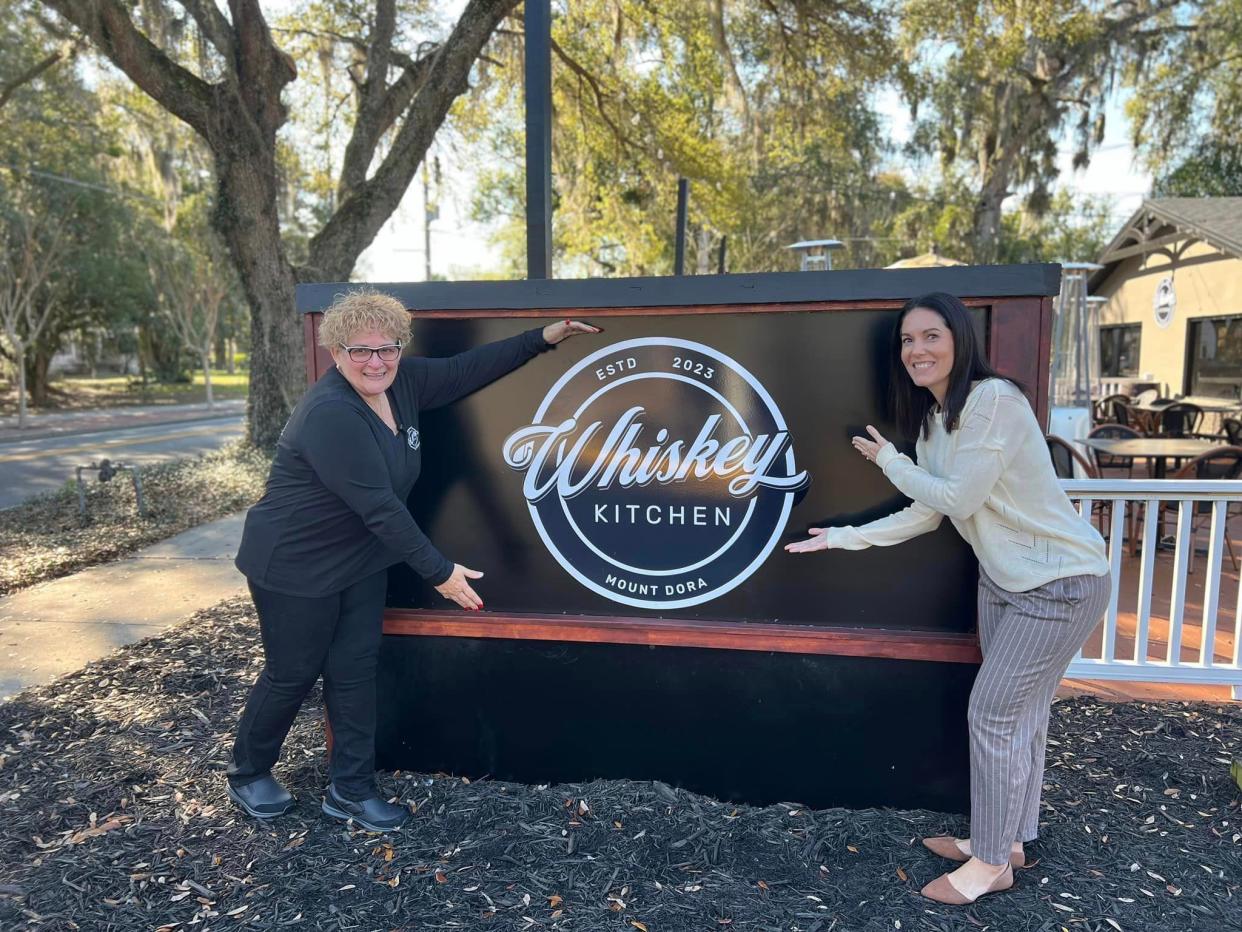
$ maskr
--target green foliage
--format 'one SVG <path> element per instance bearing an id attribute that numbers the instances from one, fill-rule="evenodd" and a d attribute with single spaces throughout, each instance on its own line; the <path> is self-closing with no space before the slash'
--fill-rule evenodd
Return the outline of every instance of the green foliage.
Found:
<path id="1" fill-rule="evenodd" d="M 0 141 L 0 211 L 22 211 L 41 220 L 45 229 L 64 229 L 67 244 L 53 281 L 45 287 L 53 292 L 54 310 L 26 362 L 30 387 L 37 402 L 46 390 L 46 364 L 67 332 L 99 327 L 117 330 L 133 323 L 138 308 L 151 299 L 145 266 L 129 247 L 131 232 L 143 224 L 141 212 L 123 187 L 117 171 L 125 147 L 115 128 L 103 119 L 99 91 L 85 84 L 73 58 L 68 56 L 16 89 L 3 110 L 4 130 Z M 5 42 L 0 43 L 0 83 L 6 83 L 65 44 L 48 33 L 28 4 L 6 0 L 0 3 Z"/>
<path id="2" fill-rule="evenodd" d="M 1020 206 L 1002 213 L 995 261 L 1002 263 L 1066 261 L 1093 261 L 1117 230 L 1113 203 L 1109 198 L 1076 196 L 1060 189 L 1038 213 Z M 909 245 L 902 253 L 909 255 L 935 250 L 944 256 L 966 262 L 972 255 L 974 229 L 973 194 L 968 184 L 957 178 L 933 188 L 918 191 L 907 199 L 907 206 L 893 219 L 893 235 Z"/>
<path id="3" fill-rule="evenodd" d="M 691 180 L 687 269 L 712 270 L 722 237 L 727 236 L 730 270 L 793 268 L 797 259 L 781 247 L 804 237 L 868 235 L 874 218 L 888 208 L 873 184 L 885 150 L 884 133 L 868 102 L 867 86 L 899 66 L 892 55 L 887 18 L 878 7 L 833 7 L 803 2 L 652 4 L 635 0 L 587 0 L 570 4 L 554 21 L 554 107 L 557 117 L 554 146 L 556 265 L 558 276 L 666 274 L 672 270 L 677 179 Z M 516 41 L 501 50 L 500 66 L 481 69 L 483 102 L 457 111 L 457 126 L 492 155 L 481 175 L 473 210 L 476 219 L 509 221 L 499 240 L 513 271 L 520 270 L 524 201 L 520 55 Z"/>
<path id="4" fill-rule="evenodd" d="M 1227 144 L 1213 139 L 1200 144 L 1185 160 L 1153 183 L 1153 195 L 1163 197 L 1242 197 L 1242 144 Z"/>
<path id="5" fill-rule="evenodd" d="M 1117 224 L 1112 201 L 1106 197 L 1075 198 L 1064 190 L 1054 196 L 1045 210 L 1038 215 L 1023 211 L 1015 211 L 1004 215 L 1004 233 L 1001 238 L 998 260 L 1004 263 L 1050 262 L 1094 262 L 1117 231 Z"/>
<path id="6" fill-rule="evenodd" d="M 1164 28 L 1148 36 L 1140 57 L 1127 72 L 1134 91 L 1127 104 L 1133 142 L 1157 174 L 1170 175 L 1180 163 L 1187 162 L 1187 171 L 1176 186 L 1189 185 L 1188 190 L 1200 190 L 1191 177 L 1197 175 L 1203 178 L 1228 165 L 1230 149 L 1236 152 L 1242 145 L 1242 83 L 1238 77 L 1242 62 L 1242 0 L 1192 0 L 1181 4 Z M 1213 155 L 1203 147 L 1216 148 L 1222 160 L 1213 166 Z M 1212 182 L 1203 190 L 1214 190 Z"/>
<path id="7" fill-rule="evenodd" d="M 972 194 L 970 251 L 963 257 L 993 262 L 1004 252 L 1002 206 L 1012 194 L 1022 194 L 1024 215 L 1038 217 L 1050 208 L 1059 172 L 1058 143 L 1067 138 L 1073 145 L 1073 167 L 1084 167 L 1104 136 L 1106 103 L 1123 78 L 1140 73 L 1146 52 L 1171 22 L 1176 0 L 1136 0 L 1123 4 L 1092 0 L 906 0 L 901 9 L 901 44 L 914 66 L 905 94 L 917 119 L 908 154 L 916 158 L 934 158 L 948 185 L 964 185 Z"/>

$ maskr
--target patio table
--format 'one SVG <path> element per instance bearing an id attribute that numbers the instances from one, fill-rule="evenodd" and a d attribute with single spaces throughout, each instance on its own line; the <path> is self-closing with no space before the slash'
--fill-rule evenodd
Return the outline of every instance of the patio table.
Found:
<path id="1" fill-rule="evenodd" d="M 1213 420 L 1218 433 L 1221 419 L 1228 414 L 1235 414 L 1242 410 L 1242 402 L 1226 399 L 1197 396 L 1187 396 L 1173 401 L 1165 399 L 1160 403 L 1130 404 L 1126 406 L 1135 414 L 1136 425 L 1141 427 L 1146 433 L 1154 433 L 1160 424 L 1161 416 L 1172 404 L 1183 403 L 1195 405 L 1203 411 L 1205 424 Z"/>
<path id="2" fill-rule="evenodd" d="M 1152 466 L 1152 477 L 1158 479 L 1167 478 L 1167 459 L 1191 459 L 1226 445 L 1221 441 L 1190 438 L 1164 438 L 1158 437 L 1116 438 L 1093 437 L 1076 441 L 1096 451 L 1112 456 L 1145 458 Z M 1158 539 L 1164 539 L 1164 511 L 1161 507 L 1158 516 Z M 1131 553 L 1136 552 L 1137 541 L 1131 538 Z"/>
<path id="3" fill-rule="evenodd" d="M 1223 441 L 1188 438 L 1149 437 L 1129 438 L 1115 438 L 1093 437 L 1075 441 L 1094 450 L 1111 456 L 1144 458 L 1152 464 L 1152 478 L 1166 479 L 1166 463 L 1168 459 L 1191 459 L 1225 445 Z"/>

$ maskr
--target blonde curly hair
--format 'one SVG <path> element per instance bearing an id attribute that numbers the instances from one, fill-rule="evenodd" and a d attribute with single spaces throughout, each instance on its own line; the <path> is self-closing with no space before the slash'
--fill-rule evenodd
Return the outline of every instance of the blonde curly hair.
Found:
<path id="1" fill-rule="evenodd" d="M 356 335 L 370 331 L 376 331 L 400 343 L 408 342 L 411 330 L 410 315 L 404 305 L 392 296 L 368 289 L 358 289 L 339 296 L 324 314 L 318 332 L 319 345 L 330 350 L 349 343 Z"/>

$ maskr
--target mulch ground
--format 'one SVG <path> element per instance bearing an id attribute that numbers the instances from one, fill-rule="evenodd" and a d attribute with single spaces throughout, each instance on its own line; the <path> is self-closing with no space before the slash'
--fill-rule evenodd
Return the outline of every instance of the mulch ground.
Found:
<path id="1" fill-rule="evenodd" d="M 271 463 L 270 456 L 240 443 L 231 443 L 214 452 L 141 469 L 145 515 L 137 514 L 135 491 L 127 473 L 119 475 L 107 483 L 99 483 L 86 473 L 86 516 L 80 515 L 77 484 L 70 482 L 59 490 L 0 511 L 0 595 L 118 558 L 191 528 L 250 507 L 261 496 Z"/>
<path id="2" fill-rule="evenodd" d="M 44 688 L 27 690 L 0 706 L 0 929 L 254 929 L 680 930 L 963 930 L 1120 932 L 1242 929 L 1242 806 L 1227 766 L 1242 737 L 1242 704 L 1106 704 L 1087 697 L 1061 701 L 1054 706 L 1041 837 L 1014 889 L 965 908 L 942 907 L 919 898 L 918 889 L 946 868 L 917 839 L 964 828 L 959 817 L 924 811 L 804 809 L 795 802 L 761 808 L 726 803 L 656 783 L 620 780 L 537 787 L 443 775 L 384 773 L 381 788 L 416 810 L 409 829 L 397 835 L 368 835 L 319 816 L 318 806 L 325 775 L 320 699 L 311 699 L 290 736 L 277 774 L 300 797 L 296 811 L 270 825 L 237 814 L 225 796 L 223 775 L 237 713 L 261 660 L 255 620 L 247 602 L 230 601 Z"/>

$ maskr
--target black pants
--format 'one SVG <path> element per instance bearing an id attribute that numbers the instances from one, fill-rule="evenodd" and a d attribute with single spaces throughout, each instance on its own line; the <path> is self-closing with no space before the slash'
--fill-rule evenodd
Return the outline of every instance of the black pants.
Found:
<path id="1" fill-rule="evenodd" d="M 324 680 L 324 695 L 333 738 L 330 775 L 340 796 L 358 801 L 374 795 L 374 748 L 376 721 L 375 673 L 381 636 L 387 573 L 382 570 L 329 597 L 309 598 L 274 593 L 251 583 L 249 587 L 258 613 L 265 657 L 265 666 L 249 697 L 239 723 L 228 778 L 234 786 L 244 786 L 269 773 L 303 701 L 321 673 Z"/>

